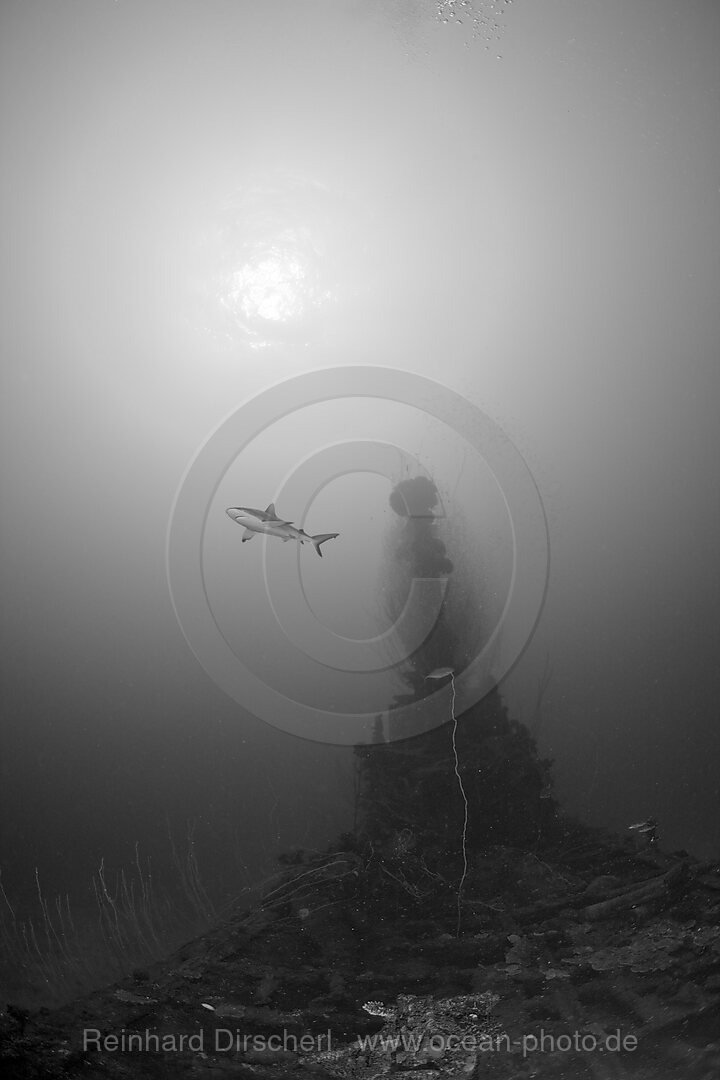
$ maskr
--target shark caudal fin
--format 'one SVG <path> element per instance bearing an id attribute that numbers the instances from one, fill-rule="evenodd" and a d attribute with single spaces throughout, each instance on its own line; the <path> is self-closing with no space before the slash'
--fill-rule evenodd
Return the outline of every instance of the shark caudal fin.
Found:
<path id="1" fill-rule="evenodd" d="M 309 537 L 318 555 L 322 557 L 321 545 L 325 542 L 331 539 L 337 538 L 340 534 L 317 534 L 317 535 Z"/>

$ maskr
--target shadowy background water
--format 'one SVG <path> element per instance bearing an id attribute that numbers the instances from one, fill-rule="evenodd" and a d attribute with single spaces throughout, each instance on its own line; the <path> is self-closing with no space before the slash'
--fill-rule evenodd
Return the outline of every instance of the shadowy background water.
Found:
<path id="1" fill-rule="evenodd" d="M 386 365 L 435 377 L 483 409 L 513 439 L 534 474 L 548 517 L 553 565 L 546 605 L 532 642 L 501 689 L 513 715 L 527 723 L 555 764 L 556 791 L 567 810 L 615 829 L 654 814 L 663 844 L 716 856 L 719 842 L 717 484 L 719 147 L 717 139 L 719 10 L 699 0 L 581 0 L 321 2 L 10 0 L 0 12 L 0 120 L 2 127 L 2 640 L 2 882 L 17 916 L 40 915 L 36 870 L 44 897 L 69 893 L 79 912 L 94 912 L 92 875 L 132 867 L 137 842 L 158 880 L 174 881 L 170 837 L 186 852 L 190 833 L 203 881 L 220 901 L 268 872 L 278 849 L 323 846 L 353 820 L 352 752 L 290 737 L 251 717 L 214 685 L 190 653 L 173 613 L 165 575 L 165 538 L 172 502 L 188 461 L 225 416 L 262 389 L 305 371 L 354 363 Z M 236 504 L 265 507 L 282 469 L 343 429 L 402 440 L 455 501 L 451 557 L 478 568 L 489 559 L 472 469 L 438 425 L 398 408 L 385 412 L 321 409 L 312 427 L 270 431 L 267 445 L 238 468 Z M 331 559 L 311 567 L 315 603 L 338 632 L 360 636 L 386 625 L 379 583 L 387 572 L 383 539 L 393 522 L 389 483 L 366 477 L 333 482 L 314 517 L 312 531 L 337 531 L 335 575 L 322 581 Z M 261 572 L 262 543 L 239 547 L 239 532 L 228 588 L 238 593 Z M 260 615 L 250 607 L 239 612 L 238 634 Z"/>

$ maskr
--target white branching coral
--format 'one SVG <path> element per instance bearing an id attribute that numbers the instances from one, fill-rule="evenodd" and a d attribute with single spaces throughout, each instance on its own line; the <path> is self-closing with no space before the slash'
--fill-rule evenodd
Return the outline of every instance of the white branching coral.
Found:
<path id="1" fill-rule="evenodd" d="M 386 1005 L 382 1002 L 373 1000 L 363 1004 L 362 1009 L 371 1015 L 383 1018 L 389 1020 L 394 1020 L 397 1016 L 397 1010 L 395 1007 Z"/>

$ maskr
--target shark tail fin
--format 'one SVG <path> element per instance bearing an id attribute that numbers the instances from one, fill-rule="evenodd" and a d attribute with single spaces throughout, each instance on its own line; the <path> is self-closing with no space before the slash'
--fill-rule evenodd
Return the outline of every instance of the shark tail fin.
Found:
<path id="1" fill-rule="evenodd" d="M 321 545 L 328 540 L 333 539 L 340 535 L 335 533 L 333 534 L 319 534 L 309 537 L 312 543 L 319 556 L 322 557 Z"/>

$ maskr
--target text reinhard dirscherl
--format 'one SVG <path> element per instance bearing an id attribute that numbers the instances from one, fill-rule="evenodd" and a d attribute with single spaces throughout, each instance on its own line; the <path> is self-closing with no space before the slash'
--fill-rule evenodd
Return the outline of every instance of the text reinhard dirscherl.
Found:
<path id="1" fill-rule="evenodd" d="M 316 1035 L 308 1033 L 299 1036 L 289 1031 L 270 1035 L 244 1032 L 238 1029 L 212 1028 L 207 1039 L 204 1027 L 193 1033 L 138 1031 L 121 1030 L 113 1033 L 104 1033 L 98 1028 L 85 1028 L 83 1032 L 83 1051 L 115 1052 L 176 1053 L 182 1052 L 201 1053 L 288 1054 L 305 1055 L 332 1052 L 332 1030 Z M 636 1051 L 639 1042 L 635 1035 L 622 1033 L 619 1029 L 599 1035 L 587 1032 L 550 1033 L 541 1028 L 539 1033 L 527 1033 L 513 1040 L 507 1033 L 492 1035 L 425 1035 L 416 1040 L 407 1032 L 406 1037 L 375 1034 L 358 1037 L 354 1045 L 361 1052 L 426 1052 L 436 1056 L 448 1051 L 521 1053 L 523 1058 L 536 1053 L 615 1053 Z"/>
<path id="2" fill-rule="evenodd" d="M 201 1028 L 195 1033 L 171 1033 L 158 1034 L 147 1029 L 143 1031 L 129 1031 L 123 1028 L 119 1032 L 103 1034 L 98 1028 L 83 1029 L 83 1051 L 170 1053 L 177 1052 L 201 1052 L 282 1053 L 307 1054 L 329 1051 L 331 1047 L 331 1030 L 319 1035 L 305 1034 L 298 1036 L 285 1030 L 282 1034 L 264 1035 L 223 1028 L 215 1028 L 210 1031 L 207 1040 L 205 1029 Z"/>

